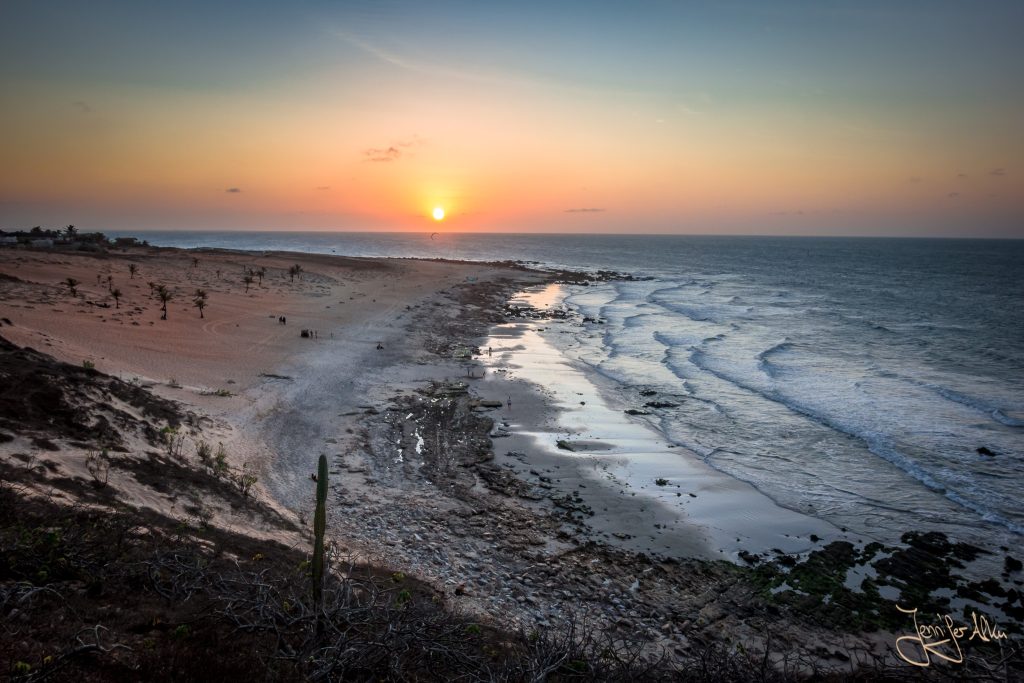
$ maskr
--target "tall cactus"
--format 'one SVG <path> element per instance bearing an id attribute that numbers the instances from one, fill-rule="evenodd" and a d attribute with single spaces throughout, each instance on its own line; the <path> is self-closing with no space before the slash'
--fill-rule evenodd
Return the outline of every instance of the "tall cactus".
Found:
<path id="1" fill-rule="evenodd" d="M 323 598 L 323 581 L 325 565 L 325 550 L 324 539 L 326 524 L 326 502 L 328 487 L 328 469 L 326 455 L 319 455 L 315 514 L 314 519 L 314 546 L 312 562 L 312 574 L 314 603 L 317 614 L 318 631 L 320 628 L 320 616 Z"/>

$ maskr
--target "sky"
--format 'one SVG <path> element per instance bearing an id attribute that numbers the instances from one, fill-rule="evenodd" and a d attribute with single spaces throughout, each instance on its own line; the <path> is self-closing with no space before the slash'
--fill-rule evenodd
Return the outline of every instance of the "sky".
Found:
<path id="1" fill-rule="evenodd" d="M 81 229 L 418 230 L 1005 237 L 1024 238 L 1024 2 L 753 0 L 646 2 L 260 2 L 2 0 L 0 4 L 0 229 L 76 224 Z M 441 223 L 430 216 L 436 206 L 446 211 Z"/>

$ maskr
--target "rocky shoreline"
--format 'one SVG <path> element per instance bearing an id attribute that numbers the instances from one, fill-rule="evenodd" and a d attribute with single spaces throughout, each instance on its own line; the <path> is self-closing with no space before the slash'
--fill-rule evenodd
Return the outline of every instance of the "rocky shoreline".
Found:
<path id="1" fill-rule="evenodd" d="M 213 551 L 256 572 L 269 561 L 286 575 L 301 564 L 310 518 L 309 463 L 319 449 L 331 457 L 329 529 L 339 582 L 361 567 L 385 583 L 388 615 L 409 586 L 434 609 L 456 617 L 463 634 L 486 635 L 480 654 L 492 657 L 492 647 L 526 657 L 533 643 L 601 659 L 607 643 L 629 661 L 628 668 L 589 671 L 648 671 L 647 678 L 707 680 L 794 679 L 817 675 L 909 677 L 919 673 L 894 655 L 894 638 L 912 631 L 912 620 L 895 609 L 897 595 L 926 612 L 969 619 L 965 606 L 989 617 L 1009 638 L 972 641 L 958 676 L 986 672 L 997 660 L 1007 679 L 1021 678 L 1021 565 L 1015 549 L 976 549 L 934 533 L 909 533 L 900 548 L 823 541 L 807 553 L 741 552 L 740 563 L 703 559 L 680 552 L 646 552 L 626 534 L 602 534 L 598 521 L 616 513 L 594 508 L 591 483 L 521 445 L 516 425 L 528 403 L 544 413 L 545 397 L 484 359 L 490 329 L 509 322 L 582 324 L 565 311 L 532 308 L 513 301 L 524 287 L 555 282 L 583 285 L 588 274 L 531 272 L 520 265 L 354 263 L 309 259 L 309 282 L 293 284 L 278 273 L 279 299 L 252 293 L 202 271 L 223 267 L 219 261 L 198 268 L 177 251 L 150 250 L 144 265 L 210 279 L 232 303 L 200 330 L 240 364 L 229 372 L 221 359 L 209 361 L 220 377 L 255 377 L 224 395 L 203 393 L 204 383 L 123 381 L 83 363 L 34 308 L 64 295 L 25 276 L 9 285 L 26 297 L 2 323 L 21 339 L 38 338 L 56 357 L 0 340 L 3 409 L 0 422 L 5 523 L 0 604 L 19 639 L 5 650 L 22 662 L 65 644 L 75 633 L 39 628 L 45 612 L 15 606 L 32 586 L 79 590 L 79 569 L 69 579 L 27 574 L 24 559 L 43 554 L 50 508 L 33 518 L 29 537 L 17 511 L 40 506 L 117 510 L 128 527 L 152 528 L 153 538 L 188 544 L 188 558 Z M 157 627 L 142 628 L 124 611 L 112 622 L 111 594 L 101 592 L 67 619 L 69 624 L 117 624 L 118 638 L 134 647 L 169 636 Z M 321 339 L 291 351 L 297 329 L 267 321 L 267 306 L 291 307 L 319 326 Z M 111 323 L 77 307 L 61 324 L 79 324 L 93 344 Z M 960 572 L 978 558 L 996 559 L 1004 572 L 990 580 L 964 580 Z M 101 566 L 148 591 L 164 589 L 122 566 L 115 552 Z M 388 292 L 400 269 L 433 289 Z M 242 341 L 265 359 L 258 368 L 234 351 Z M 199 333 L 174 310 L 183 344 Z M 586 443 L 567 438 L 568 454 L 586 461 Z M 19 268 L 64 271 L 69 264 L 24 262 Z M 169 618 L 151 596 L 142 598 L 153 618 Z M 211 604 L 221 600 L 215 575 L 204 586 Z M 279 338 L 284 362 L 259 346 Z M 123 264 L 113 257 L 98 264 L 112 273 Z M 282 654 L 265 642 L 261 651 L 270 661 Z M 158 313 L 143 299 L 138 316 Z M 278 267 L 298 256 L 274 255 Z M 192 618 L 183 610 L 174 631 Z M 169 651 L 188 650 L 172 638 Z M 339 307 L 350 317 L 332 318 Z"/>
<path id="2" fill-rule="evenodd" d="M 358 448 L 344 456 L 340 477 L 363 476 L 362 494 L 352 497 L 342 482 L 336 501 L 353 521 L 340 523 L 338 534 L 383 548 L 383 557 L 435 584 L 456 607 L 515 628 L 562 628 L 583 618 L 602 631 L 643 643 L 648 657 L 669 656 L 685 661 L 710 646 L 735 645 L 840 671 L 865 664 L 896 670 L 907 665 L 894 657 L 894 637 L 912 626 L 906 616 L 895 609 L 897 591 L 923 612 L 944 613 L 968 603 L 1018 637 L 1022 629 L 1021 576 L 1010 553 L 1002 580 L 978 583 L 958 579 L 957 571 L 983 551 L 950 541 L 940 534 L 907 534 L 904 547 L 857 547 L 840 540 L 799 556 L 778 552 L 766 557 L 745 553 L 745 566 L 726 562 L 676 558 L 633 552 L 602 543 L 587 525 L 593 512 L 577 496 L 538 471 L 527 480 L 495 462 L 492 439 L 505 437 L 508 424 L 493 416 L 500 403 L 479 396 L 473 361 L 489 325 L 512 320 L 546 320 L 566 313 L 531 309 L 507 303 L 518 287 L 511 281 L 484 292 L 467 284 L 450 290 L 459 316 L 421 315 L 414 326 L 424 330 L 425 346 L 448 364 L 449 377 L 395 393 L 387 404 L 367 409 L 356 432 Z M 971 653 L 982 661 L 994 655 L 981 644 Z M 474 379 L 450 379 L 466 366 Z M 858 586 L 847 579 L 864 574 Z"/>

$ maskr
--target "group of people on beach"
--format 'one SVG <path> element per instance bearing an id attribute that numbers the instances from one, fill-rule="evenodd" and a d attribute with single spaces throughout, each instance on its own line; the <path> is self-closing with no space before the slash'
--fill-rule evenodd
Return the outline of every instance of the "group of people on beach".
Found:
<path id="1" fill-rule="evenodd" d="M 279 324 L 284 325 L 286 324 L 286 317 L 284 316 L 279 316 L 278 319 Z"/>

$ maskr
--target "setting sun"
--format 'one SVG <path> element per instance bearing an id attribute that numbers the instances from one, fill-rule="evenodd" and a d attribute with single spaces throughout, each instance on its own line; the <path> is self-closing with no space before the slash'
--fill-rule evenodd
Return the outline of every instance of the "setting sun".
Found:
<path id="1" fill-rule="evenodd" d="M 444 219 L 445 215 L 445 211 L 443 207 L 437 206 L 432 210 L 432 215 L 435 221 L 440 221 Z"/>

